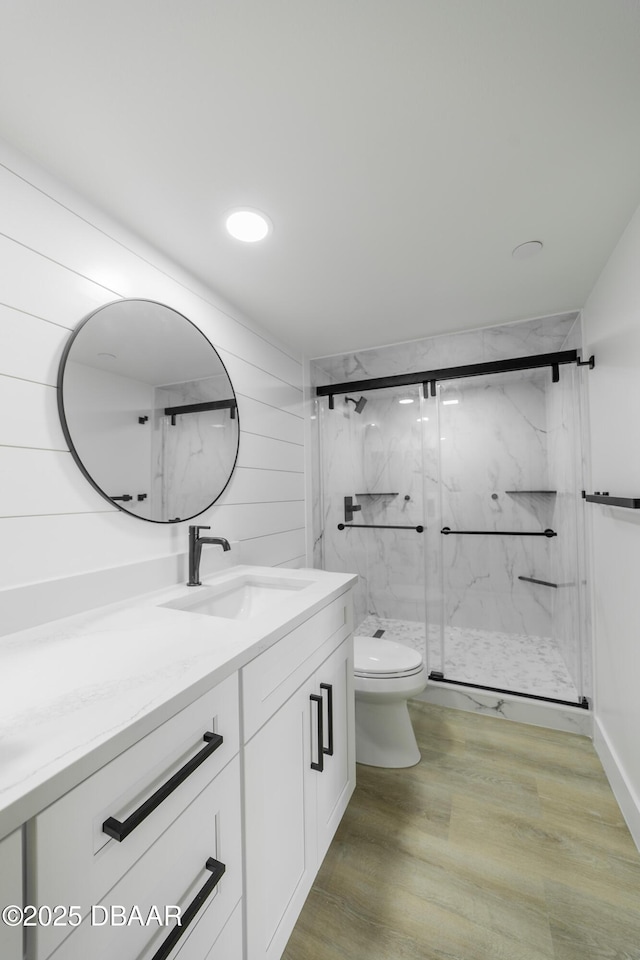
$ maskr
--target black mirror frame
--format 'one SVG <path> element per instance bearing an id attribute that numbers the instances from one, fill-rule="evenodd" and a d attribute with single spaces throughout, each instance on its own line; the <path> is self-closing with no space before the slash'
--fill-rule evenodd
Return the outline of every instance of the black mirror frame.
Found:
<path id="1" fill-rule="evenodd" d="M 215 347 L 201 329 L 182 313 L 174 308 L 160 302 L 147 298 L 134 298 L 120 298 L 102 305 L 86 315 L 72 331 L 64 347 L 59 363 L 57 381 L 57 406 L 62 430 L 70 452 L 76 464 L 88 482 L 104 499 L 118 510 L 142 521 L 160 524 L 173 524 L 187 522 L 202 514 L 217 502 L 230 482 L 235 470 L 239 454 L 240 440 L 240 418 L 235 390 L 225 365 Z M 235 416 L 237 423 L 237 440 L 234 461 L 226 481 L 216 496 L 201 510 L 191 516 L 178 519 L 160 520 L 142 516 L 126 509 L 107 495 L 86 469 L 73 441 L 68 426 L 64 408 L 63 387 L 64 376 L 67 359 L 77 336 L 93 317 L 108 307 L 123 302 L 136 302 L 152 304 L 170 310 L 189 324 L 199 333 L 216 355 L 231 387 L 235 403 Z"/>

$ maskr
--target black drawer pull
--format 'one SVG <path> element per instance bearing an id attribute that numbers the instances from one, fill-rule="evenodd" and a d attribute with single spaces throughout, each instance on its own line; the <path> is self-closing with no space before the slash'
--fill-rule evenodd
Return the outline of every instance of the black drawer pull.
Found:
<path id="1" fill-rule="evenodd" d="M 225 872 L 226 865 L 210 857 L 205 864 L 206 869 L 212 871 L 212 876 L 207 880 L 186 909 L 182 912 L 180 925 L 176 925 L 150 960 L 165 960 L 169 955 L 192 921 Z"/>
<path id="2" fill-rule="evenodd" d="M 332 684 L 320 683 L 320 689 L 327 691 L 328 728 L 328 746 L 323 748 L 323 753 L 332 756 L 334 752 L 333 737 L 333 699 Z"/>
<path id="3" fill-rule="evenodd" d="M 322 773 L 324 768 L 323 739 L 323 699 L 321 695 L 311 694 L 309 700 L 317 702 L 317 744 L 318 762 L 311 761 L 311 769 L 315 770 Z"/>
<path id="4" fill-rule="evenodd" d="M 111 817 L 104 821 L 102 828 L 105 833 L 119 842 L 123 840 L 156 808 L 210 755 L 223 743 L 223 736 L 208 731 L 203 737 L 207 744 L 123 822 Z"/>

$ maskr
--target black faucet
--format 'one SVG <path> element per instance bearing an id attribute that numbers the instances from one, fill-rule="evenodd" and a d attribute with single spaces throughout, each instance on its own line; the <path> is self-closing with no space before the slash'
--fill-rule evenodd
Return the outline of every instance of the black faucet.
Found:
<path id="1" fill-rule="evenodd" d="M 209 530 L 210 526 L 200 526 L 194 525 L 189 527 L 189 578 L 187 584 L 189 586 L 196 586 L 201 585 L 199 569 L 202 547 L 203 544 L 216 544 L 222 546 L 224 552 L 231 549 L 229 542 L 224 538 L 210 537 L 199 537 L 199 530 Z"/>

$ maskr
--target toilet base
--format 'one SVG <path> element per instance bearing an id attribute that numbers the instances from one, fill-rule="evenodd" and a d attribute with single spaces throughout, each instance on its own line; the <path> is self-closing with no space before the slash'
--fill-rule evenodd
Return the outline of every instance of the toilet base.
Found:
<path id="1" fill-rule="evenodd" d="M 390 768 L 401 768 L 416 765 L 421 758 L 409 714 L 406 700 L 388 702 L 359 699 L 356 692 L 355 705 L 356 749 L 356 761 L 362 764 Z"/>

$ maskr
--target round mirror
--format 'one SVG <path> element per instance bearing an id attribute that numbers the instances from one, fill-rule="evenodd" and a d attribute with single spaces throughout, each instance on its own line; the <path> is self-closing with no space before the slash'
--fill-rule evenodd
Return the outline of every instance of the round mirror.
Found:
<path id="1" fill-rule="evenodd" d="M 72 454 L 82 472 L 100 494 L 123 511 L 146 520 L 165 523 L 191 519 L 206 510 L 219 497 L 229 481 L 238 456 L 239 430 L 236 399 L 229 376 L 216 350 L 200 330 L 180 313 L 162 304 L 147 300 L 125 299 L 105 305 L 87 316 L 73 333 L 64 350 L 58 376 L 58 404 L 63 430 Z"/>

